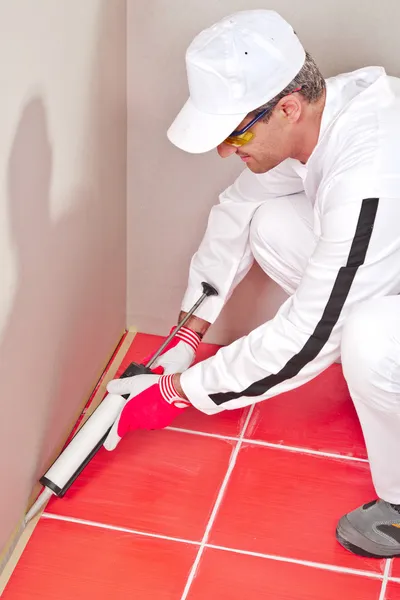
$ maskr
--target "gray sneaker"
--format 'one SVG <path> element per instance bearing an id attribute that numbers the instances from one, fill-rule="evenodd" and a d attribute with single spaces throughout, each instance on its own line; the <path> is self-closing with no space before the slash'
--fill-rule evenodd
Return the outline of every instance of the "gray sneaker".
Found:
<path id="1" fill-rule="evenodd" d="M 348 550 L 361 556 L 379 558 L 388 558 L 400 555 L 400 505 L 391 504 L 382 500 L 375 500 L 349 513 L 340 519 L 336 532 L 337 539 L 342 546 Z"/>

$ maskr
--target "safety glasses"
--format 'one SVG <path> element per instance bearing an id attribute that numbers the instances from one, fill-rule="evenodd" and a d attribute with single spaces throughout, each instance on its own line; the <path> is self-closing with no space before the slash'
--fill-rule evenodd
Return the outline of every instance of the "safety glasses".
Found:
<path id="1" fill-rule="evenodd" d="M 254 132 L 249 131 L 254 124 L 265 116 L 272 109 L 268 108 L 262 111 L 257 115 L 245 126 L 241 130 L 236 130 L 230 134 L 230 136 L 224 140 L 224 143 L 237 147 L 241 147 L 251 141 L 255 136 Z M 291 92 L 291 94 L 301 90 L 302 85 Z"/>

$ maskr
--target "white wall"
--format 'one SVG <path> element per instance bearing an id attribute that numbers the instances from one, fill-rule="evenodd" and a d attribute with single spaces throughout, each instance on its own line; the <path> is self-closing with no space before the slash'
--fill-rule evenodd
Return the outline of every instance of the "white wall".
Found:
<path id="1" fill-rule="evenodd" d="M 198 32 L 225 15 L 238 10 L 257 8 L 275 9 L 291 22 L 306 48 L 314 55 L 326 77 L 366 65 L 377 64 L 385 66 L 390 74 L 400 75 L 400 44 L 399 39 L 400 3 L 396 0 L 383 0 L 378 4 L 369 0 L 325 0 L 321 3 L 314 0 L 221 0 L 214 2 L 199 0 L 148 0 L 142 3 L 131 0 L 128 4 L 128 233 L 128 324 L 134 324 L 142 331 L 164 333 L 175 322 L 186 285 L 189 262 L 202 237 L 210 207 L 217 201 L 218 195 L 243 168 L 234 157 L 223 161 L 213 152 L 199 156 L 188 155 L 173 147 L 166 138 L 166 131 L 188 95 L 184 59 L 186 47 Z M 273 314 L 284 295 L 256 268 L 240 286 L 207 337 L 207 341 L 228 342 L 247 332 Z"/>
<path id="2" fill-rule="evenodd" d="M 0 552 L 23 513 L 33 485 L 70 429 L 122 333 L 125 322 L 126 107 L 125 0 L 71 0 L 64 2 L 52 0 L 13 0 L 0 3 L 0 252 L 0 482 Z"/>

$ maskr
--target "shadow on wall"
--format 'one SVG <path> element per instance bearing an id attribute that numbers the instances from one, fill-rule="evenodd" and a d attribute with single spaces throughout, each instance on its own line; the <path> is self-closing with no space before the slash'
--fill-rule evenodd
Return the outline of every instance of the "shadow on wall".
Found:
<path id="1" fill-rule="evenodd" d="M 78 134 L 84 147 L 85 173 L 82 183 L 74 173 L 69 173 L 68 197 L 62 200 L 67 210 L 54 220 L 51 213 L 52 168 L 54 155 L 44 99 L 38 96 L 30 99 L 21 115 L 10 154 L 8 168 L 8 204 L 14 260 L 18 279 L 12 307 L 0 343 L 0 477 L 7 494 L 0 494 L 0 551 L 20 518 L 35 482 L 68 432 L 124 328 L 125 312 L 125 188 L 126 173 L 125 156 L 125 90 L 117 77 L 116 60 L 125 69 L 122 51 L 125 41 L 120 29 L 125 3 L 121 0 L 111 4 L 104 0 L 99 26 L 99 45 L 87 96 L 91 115 L 86 132 Z M 71 137 L 75 127 L 71 122 Z"/>
<path id="2" fill-rule="evenodd" d="M 25 108 L 19 123 L 10 156 L 8 174 L 8 196 L 12 238 L 15 254 L 18 282 L 12 309 L 0 348 L 0 397 L 9 401 L 2 407 L 1 445 L 8 448 L 10 454 L 5 457 L 8 464 L 15 462 L 21 467 L 21 473 L 14 473 L 17 486 L 27 487 L 24 475 L 29 464 L 33 470 L 42 460 L 44 439 L 50 447 L 53 440 L 48 440 L 48 428 L 52 418 L 52 411 L 58 412 L 59 422 L 65 428 L 77 407 L 76 398 L 69 402 L 64 390 L 70 390 L 74 372 L 73 358 L 78 340 L 73 323 L 82 325 L 82 319 L 75 314 L 79 307 L 79 284 L 77 277 L 79 242 L 85 234 L 82 206 L 87 200 L 82 189 L 79 201 L 80 211 L 65 216 L 56 223 L 51 222 L 50 207 L 50 193 L 52 166 L 52 154 L 44 104 L 41 98 L 33 98 Z M 69 404 L 59 408 L 59 398 L 63 398 Z M 12 460 L 16 453 L 19 461 Z"/>

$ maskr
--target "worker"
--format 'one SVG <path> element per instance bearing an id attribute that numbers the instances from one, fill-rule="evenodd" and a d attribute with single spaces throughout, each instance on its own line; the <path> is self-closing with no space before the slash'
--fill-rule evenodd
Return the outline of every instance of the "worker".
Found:
<path id="1" fill-rule="evenodd" d="M 203 279 L 216 286 L 220 294 L 207 300 L 157 361 L 164 374 L 145 375 L 109 382 L 108 391 L 129 396 L 104 445 L 112 450 L 127 431 L 140 428 L 153 429 L 168 426 L 189 405 L 209 415 L 255 404 L 304 384 L 339 360 L 364 433 L 377 498 L 358 508 L 353 507 L 339 521 L 336 534 L 341 545 L 362 556 L 389 557 L 400 555 L 400 216 L 400 81 L 387 75 L 383 67 L 366 67 L 325 80 L 312 57 L 305 51 L 292 27 L 275 11 L 253 10 L 232 14 L 197 35 L 185 53 L 190 97 L 168 131 L 170 141 L 185 152 L 202 153 L 215 149 L 222 158 L 234 156 L 245 162 L 245 169 L 212 208 L 204 237 L 191 262 L 188 287 L 182 303 L 182 315 L 197 300 Z M 205 360 L 192 366 L 198 344 L 254 261 L 290 295 L 273 318 Z"/>

